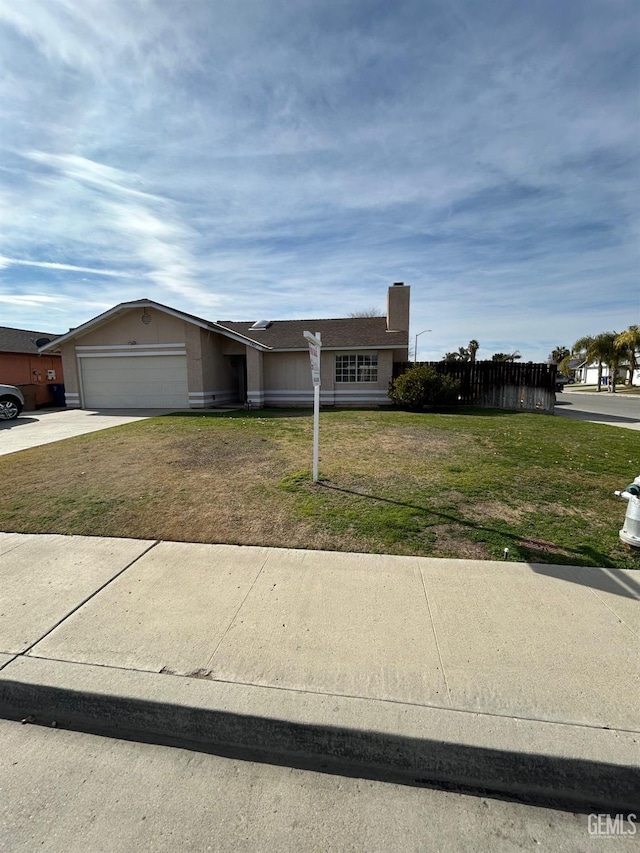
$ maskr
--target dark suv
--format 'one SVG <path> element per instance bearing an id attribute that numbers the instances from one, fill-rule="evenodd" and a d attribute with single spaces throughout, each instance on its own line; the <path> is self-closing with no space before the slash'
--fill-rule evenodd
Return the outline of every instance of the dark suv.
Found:
<path id="1" fill-rule="evenodd" d="M 575 381 L 572 377 L 568 377 L 561 374 L 556 374 L 556 392 L 562 392 L 565 385 L 570 384 L 574 384 Z"/>

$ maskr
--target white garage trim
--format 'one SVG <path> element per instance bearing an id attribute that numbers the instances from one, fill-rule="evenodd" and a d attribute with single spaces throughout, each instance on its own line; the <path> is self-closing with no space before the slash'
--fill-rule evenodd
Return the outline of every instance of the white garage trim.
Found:
<path id="1" fill-rule="evenodd" d="M 81 378 L 81 384 L 84 408 L 134 408 L 189 408 L 187 362 L 186 355 L 171 353 L 129 353 L 124 354 L 108 353 L 78 353 Z"/>
<path id="2" fill-rule="evenodd" d="M 183 341 L 182 343 L 146 344 L 111 345 L 81 346 L 76 346 L 76 352 L 91 351 L 125 350 L 142 349 L 155 351 L 156 350 L 174 348 L 185 348 L 186 345 Z"/>
<path id="3" fill-rule="evenodd" d="M 186 349 L 168 352 L 133 351 L 125 350 L 121 350 L 116 352 L 102 353 L 77 353 L 78 358 L 82 359 L 89 358 L 102 358 L 127 357 L 146 357 L 179 356 L 186 356 Z"/>

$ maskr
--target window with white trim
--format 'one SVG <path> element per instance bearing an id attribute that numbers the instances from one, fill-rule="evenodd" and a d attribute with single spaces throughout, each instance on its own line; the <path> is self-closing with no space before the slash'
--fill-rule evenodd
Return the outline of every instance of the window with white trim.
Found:
<path id="1" fill-rule="evenodd" d="M 335 379 L 336 383 L 345 383 L 378 382 L 378 356 L 375 352 L 374 354 L 349 354 L 336 356 L 336 370 Z"/>

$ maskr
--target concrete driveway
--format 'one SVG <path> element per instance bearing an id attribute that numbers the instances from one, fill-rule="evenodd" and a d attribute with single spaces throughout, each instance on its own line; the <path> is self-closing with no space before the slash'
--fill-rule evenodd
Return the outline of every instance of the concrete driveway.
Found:
<path id="1" fill-rule="evenodd" d="M 95 410 L 55 409 L 30 412 L 23 412 L 21 416 L 15 420 L 9 421 L 0 420 L 0 456 L 73 437 L 168 413 L 171 410 L 155 409 L 125 410 Z"/>

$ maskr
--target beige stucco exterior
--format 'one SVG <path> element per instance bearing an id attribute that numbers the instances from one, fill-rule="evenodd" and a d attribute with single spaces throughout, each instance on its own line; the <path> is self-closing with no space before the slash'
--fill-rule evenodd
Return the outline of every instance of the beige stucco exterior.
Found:
<path id="1" fill-rule="evenodd" d="M 72 337 L 60 347 L 65 377 L 65 389 L 68 406 L 84 406 L 81 363 L 83 358 L 114 356 L 119 358 L 138 355 L 180 354 L 186 356 L 187 368 L 189 408 L 203 408 L 237 399 L 240 390 L 238 356 L 245 356 L 246 346 L 213 331 L 204 329 L 188 320 L 173 316 L 161 310 L 149 308 L 129 309 L 86 331 L 81 331 L 77 337 Z"/>
<path id="2" fill-rule="evenodd" d="M 393 363 L 393 350 L 375 349 L 366 349 L 353 350 L 343 349 L 339 350 L 323 350 L 321 354 L 321 385 L 320 398 L 322 405 L 350 406 L 369 405 L 389 405 L 387 394 L 392 379 Z M 309 406 L 313 401 L 313 389 L 308 351 L 298 352 L 285 352 L 265 353 L 263 357 L 264 369 L 264 405 Z M 378 382 L 336 382 L 336 355 L 354 353 L 378 355 Z"/>
<path id="3" fill-rule="evenodd" d="M 300 349 L 278 350 L 253 342 L 233 331 L 148 301 L 121 305 L 64 336 L 56 346 L 62 357 L 68 406 L 83 407 L 88 395 L 83 387 L 83 359 L 87 359 L 84 374 L 88 377 L 98 375 L 97 367 L 107 366 L 108 375 L 101 387 L 118 388 L 118 370 L 141 379 L 132 380 L 132 388 L 146 389 L 148 398 L 169 381 L 169 371 L 163 372 L 162 365 L 173 365 L 173 377 L 190 408 L 205 408 L 232 402 L 248 402 L 253 406 L 310 406 L 314 400 L 308 351 L 302 339 Z M 391 383 L 394 359 L 406 358 L 406 350 L 382 347 L 370 349 L 359 346 L 345 349 L 323 348 L 321 358 L 321 401 L 323 405 L 349 406 L 389 404 L 387 392 Z M 377 355 L 377 381 L 346 382 L 336 381 L 336 356 L 352 354 Z M 408 328 L 409 288 L 392 287 L 389 295 L 388 321 Z M 128 393 L 133 404 L 136 393 L 131 389 Z M 108 369 L 109 359 L 113 359 L 113 369 Z M 90 364 L 97 365 L 92 371 L 87 370 Z"/>
<path id="4" fill-rule="evenodd" d="M 83 333 L 81 338 L 77 342 L 83 346 L 142 344 L 186 343 L 187 325 L 193 328 L 192 324 L 159 310 L 151 308 L 134 308 L 126 310 L 94 328 Z M 148 317 L 149 321 L 142 319 Z"/>

